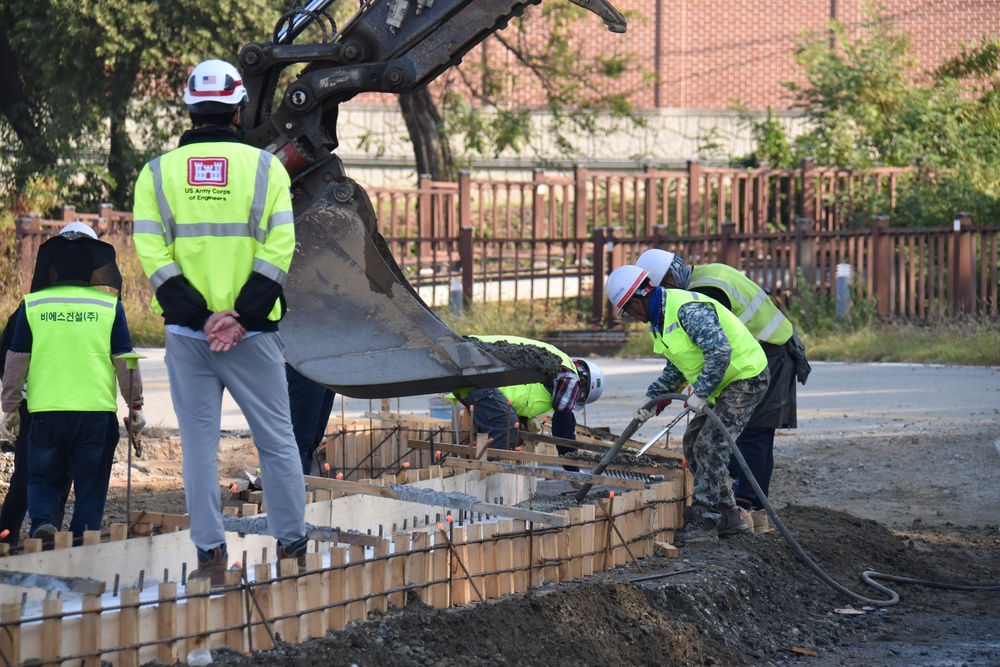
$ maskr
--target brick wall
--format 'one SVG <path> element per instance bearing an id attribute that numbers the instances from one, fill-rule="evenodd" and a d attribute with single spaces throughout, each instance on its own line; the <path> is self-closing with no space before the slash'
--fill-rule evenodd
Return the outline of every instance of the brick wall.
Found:
<path id="1" fill-rule="evenodd" d="M 852 33 L 864 18 L 862 0 L 613 0 L 620 11 L 632 13 L 627 34 L 610 34 L 596 16 L 588 15 L 578 25 L 576 36 L 582 50 L 605 55 L 630 53 L 646 72 L 659 72 L 659 86 L 646 83 L 638 72 L 623 77 L 615 85 L 630 94 L 633 104 L 640 109 L 664 108 L 721 110 L 730 108 L 735 100 L 752 109 L 787 109 L 794 104 L 782 81 L 801 81 L 792 56 L 803 31 L 824 31 L 831 17 L 843 21 Z M 959 52 L 960 42 L 1000 33 L 1000 0 L 881 0 L 899 28 L 911 37 L 913 54 L 919 62 L 915 77 Z M 539 106 L 544 99 L 527 72 L 517 69 L 500 44 L 493 39 L 466 55 L 462 74 L 473 81 L 484 56 L 495 66 L 510 64 L 518 74 L 518 80 L 506 97 L 514 106 Z M 542 37 L 546 32 L 539 7 L 528 10 L 528 35 Z M 359 101 L 393 103 L 389 96 L 362 96 Z M 518 39 L 513 27 L 503 32 L 504 39 Z M 458 73 L 449 72 L 435 86 Z"/>

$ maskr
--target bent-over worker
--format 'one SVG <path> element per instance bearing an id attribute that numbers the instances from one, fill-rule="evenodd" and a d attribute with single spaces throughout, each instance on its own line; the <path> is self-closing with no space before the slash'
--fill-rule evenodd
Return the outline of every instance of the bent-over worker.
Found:
<path id="1" fill-rule="evenodd" d="M 530 421 L 552 412 L 552 436 L 569 440 L 576 440 L 576 421 L 574 409 L 599 399 L 604 390 L 604 376 L 599 366 L 592 361 L 571 357 L 551 344 L 518 336 L 476 335 L 467 337 L 488 344 L 502 343 L 515 347 L 506 349 L 508 354 L 516 354 L 517 346 L 525 346 L 533 357 L 540 351 L 550 354 L 554 365 L 551 382 L 516 385 L 497 388 L 476 389 L 470 388 L 456 391 L 455 395 L 465 406 L 473 408 L 473 415 L 477 428 L 492 440 L 492 447 L 509 450 L 517 446 L 519 422 L 528 427 Z M 574 447 L 556 445 L 560 455 L 576 452 Z"/>

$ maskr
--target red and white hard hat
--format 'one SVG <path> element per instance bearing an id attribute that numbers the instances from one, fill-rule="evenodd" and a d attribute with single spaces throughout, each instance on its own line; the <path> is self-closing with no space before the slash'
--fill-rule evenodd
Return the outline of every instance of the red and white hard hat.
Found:
<path id="1" fill-rule="evenodd" d="M 234 65 L 222 60 L 213 59 L 201 62 L 191 71 L 184 93 L 184 101 L 190 112 L 210 114 L 234 111 L 248 99 L 247 91 L 243 84 L 241 75 Z"/>
<path id="2" fill-rule="evenodd" d="M 647 271 L 649 275 L 650 281 L 653 285 L 663 285 L 664 280 L 669 273 L 675 258 L 675 254 L 671 252 L 659 249 L 650 249 L 642 253 L 636 262 L 637 266 Z"/>
<path id="3" fill-rule="evenodd" d="M 606 293 L 609 300 L 618 312 L 619 316 L 624 315 L 624 306 L 649 279 L 649 275 L 647 271 L 635 265 L 626 265 L 613 270 L 606 281 Z"/>

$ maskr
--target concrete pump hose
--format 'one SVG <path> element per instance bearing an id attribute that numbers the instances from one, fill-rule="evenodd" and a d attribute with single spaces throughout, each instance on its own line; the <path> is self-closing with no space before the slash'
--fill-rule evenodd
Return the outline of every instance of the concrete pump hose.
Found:
<path id="1" fill-rule="evenodd" d="M 877 607 L 886 607 L 898 604 L 899 594 L 873 580 L 879 579 L 901 583 L 908 583 L 943 589 L 988 591 L 1000 589 L 1000 583 L 977 584 L 938 582 L 884 574 L 869 570 L 861 574 L 861 581 L 888 596 L 889 600 L 877 600 L 855 593 L 835 581 L 806 554 L 780 519 L 750 470 L 733 437 L 725 425 L 709 405 L 703 408 L 705 414 L 722 432 L 734 456 L 768 514 L 770 519 L 799 558 L 804 563 L 822 580 L 838 592 L 862 603 Z M 623 446 L 642 424 L 634 418 L 591 474 L 600 474 L 607 467 Z M 686 394 L 666 393 L 649 399 L 642 407 L 650 410 L 661 401 L 669 400 L 687 401 Z M 576 502 L 581 503 L 593 485 L 587 484 L 576 493 Z"/>

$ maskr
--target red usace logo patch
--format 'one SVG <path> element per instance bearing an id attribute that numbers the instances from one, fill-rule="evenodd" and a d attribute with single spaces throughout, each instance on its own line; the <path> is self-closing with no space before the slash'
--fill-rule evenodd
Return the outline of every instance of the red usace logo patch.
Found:
<path id="1" fill-rule="evenodd" d="M 188 158 L 188 183 L 192 186 L 218 186 L 223 187 L 228 184 L 228 158 L 217 157 L 209 158 Z"/>

